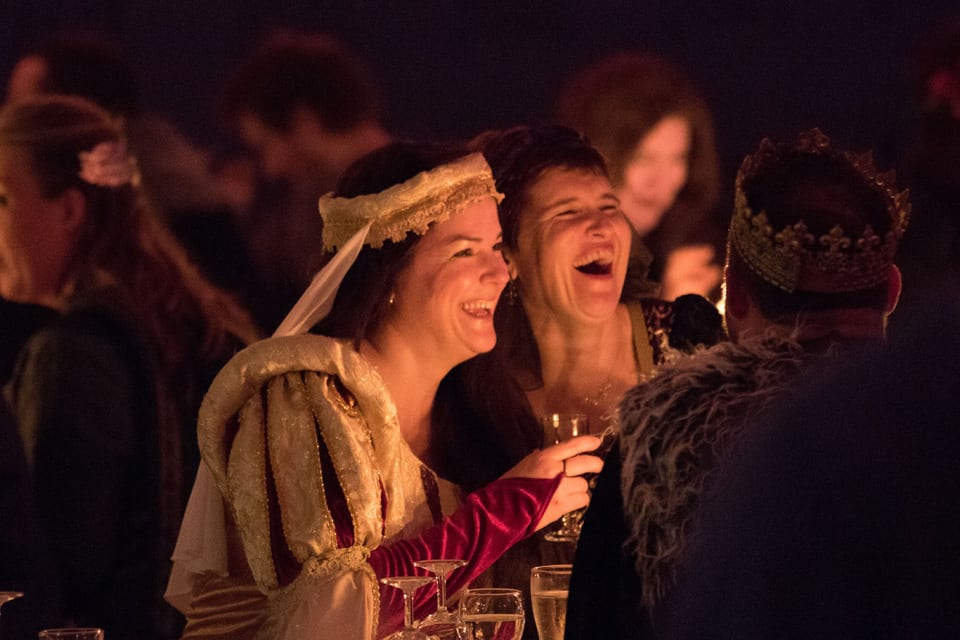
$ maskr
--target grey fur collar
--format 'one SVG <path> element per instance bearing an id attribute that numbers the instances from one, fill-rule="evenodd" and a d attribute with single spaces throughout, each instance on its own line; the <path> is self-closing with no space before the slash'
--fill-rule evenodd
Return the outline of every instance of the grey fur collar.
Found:
<path id="1" fill-rule="evenodd" d="M 650 610 L 671 585 L 675 565 L 682 557 L 685 539 L 691 529 L 707 477 L 739 431 L 759 413 L 767 409 L 778 394 L 789 388 L 810 362 L 820 357 L 807 355 L 799 343 L 770 334 L 737 343 L 725 342 L 659 369 L 652 380 L 629 391 L 620 406 L 622 471 L 621 485 L 626 517 L 630 532 L 627 544 L 643 586 L 643 604 Z"/>

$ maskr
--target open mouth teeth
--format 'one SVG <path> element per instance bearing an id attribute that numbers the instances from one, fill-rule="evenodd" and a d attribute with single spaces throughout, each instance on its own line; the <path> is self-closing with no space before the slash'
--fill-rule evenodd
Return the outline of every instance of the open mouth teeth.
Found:
<path id="1" fill-rule="evenodd" d="M 606 250 L 595 250 L 583 256 L 575 262 L 574 267 L 579 271 L 585 274 L 592 275 L 609 275 L 612 271 L 612 255 L 610 251 Z"/>
<path id="2" fill-rule="evenodd" d="M 594 261 L 584 265 L 575 268 L 582 273 L 590 275 L 609 275 L 612 271 L 612 263 L 608 262 L 604 263 L 598 261 Z"/>
<path id="3" fill-rule="evenodd" d="M 459 307 L 467 313 L 476 317 L 488 317 L 492 315 L 494 306 L 490 301 L 477 300 L 463 303 Z"/>

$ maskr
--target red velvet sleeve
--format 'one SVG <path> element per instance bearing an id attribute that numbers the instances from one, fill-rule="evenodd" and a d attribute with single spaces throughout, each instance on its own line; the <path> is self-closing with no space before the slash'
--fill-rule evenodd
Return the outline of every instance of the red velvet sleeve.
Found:
<path id="1" fill-rule="evenodd" d="M 510 478 L 498 480 L 469 495 L 457 511 L 415 537 L 381 546 L 371 552 L 370 563 L 378 577 L 402 575 L 429 575 L 413 566 L 414 560 L 452 558 L 465 560 L 467 565 L 453 573 L 448 583 L 448 594 L 455 593 L 481 574 L 513 544 L 533 533 L 562 477 L 558 476 L 552 479 Z M 380 634 L 402 628 L 403 616 L 402 594 L 399 590 L 381 585 Z M 420 618 L 435 611 L 435 588 L 418 590 L 415 601 L 416 617 Z"/>

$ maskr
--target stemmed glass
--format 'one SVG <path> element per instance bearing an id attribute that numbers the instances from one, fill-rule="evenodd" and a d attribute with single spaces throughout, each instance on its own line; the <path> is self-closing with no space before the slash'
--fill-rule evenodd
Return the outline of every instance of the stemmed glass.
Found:
<path id="1" fill-rule="evenodd" d="M 520 590 L 500 588 L 479 588 L 464 590 L 460 600 L 460 624 L 457 630 L 462 640 L 520 640 L 523 634 L 524 622 L 524 612 L 522 596 Z"/>
<path id="2" fill-rule="evenodd" d="M 543 429 L 545 446 L 558 443 L 579 435 L 589 434 L 587 415 L 577 413 L 550 413 L 541 417 L 541 424 Z M 561 526 L 556 530 L 547 533 L 544 538 L 549 541 L 560 542 L 576 542 L 579 536 L 584 509 L 580 509 L 561 516 Z"/>
<path id="3" fill-rule="evenodd" d="M 0 612 L 2 610 L 3 605 L 10 601 L 23 596 L 23 592 L 13 591 L 0 591 Z"/>
<path id="4" fill-rule="evenodd" d="M 379 579 L 381 583 L 400 589 L 403 593 L 404 613 L 404 628 L 389 635 L 385 640 L 430 640 L 429 636 L 415 628 L 413 618 L 413 595 L 416 590 L 435 581 L 434 577 L 410 576 L 396 576 Z"/>
<path id="5" fill-rule="evenodd" d="M 459 616 L 448 610 L 446 602 L 446 584 L 449 574 L 456 569 L 465 565 L 465 561 L 457 559 L 433 559 L 413 562 L 415 566 L 435 574 L 437 586 L 437 611 L 420 621 L 417 628 L 422 631 L 445 640 L 447 638 L 456 639 L 456 628 Z"/>

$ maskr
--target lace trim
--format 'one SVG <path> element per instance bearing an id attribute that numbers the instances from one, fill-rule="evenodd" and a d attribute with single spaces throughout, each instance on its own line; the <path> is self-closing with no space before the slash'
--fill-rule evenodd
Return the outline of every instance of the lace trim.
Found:
<path id="1" fill-rule="evenodd" d="M 367 224 L 373 221 L 365 243 L 377 249 L 386 241 L 401 242 L 410 231 L 422 236 L 431 224 L 442 221 L 461 211 L 468 205 L 485 197 L 493 197 L 498 203 L 504 198 L 496 189 L 491 170 L 481 154 L 472 154 L 459 160 L 419 174 L 405 182 L 391 187 L 379 193 L 348 198 L 321 196 L 318 206 L 324 222 L 323 243 L 324 250 L 331 251 L 342 245 Z"/>

